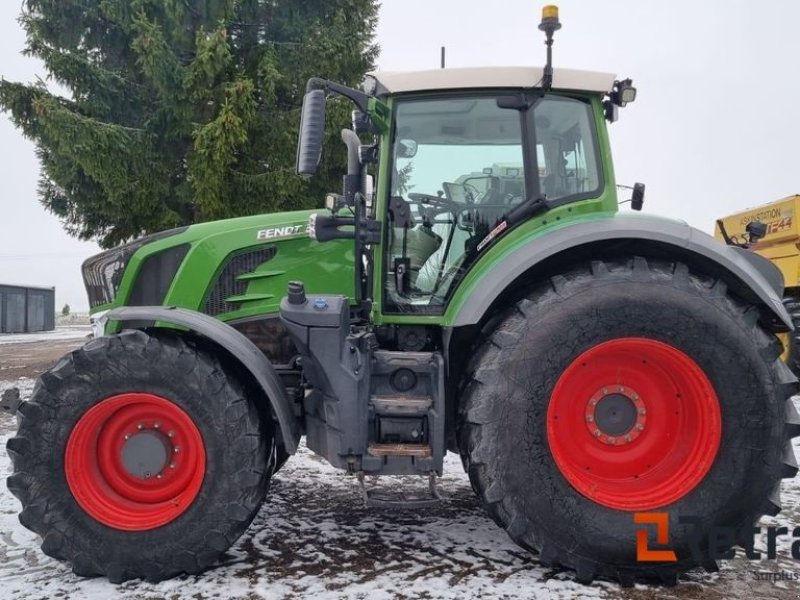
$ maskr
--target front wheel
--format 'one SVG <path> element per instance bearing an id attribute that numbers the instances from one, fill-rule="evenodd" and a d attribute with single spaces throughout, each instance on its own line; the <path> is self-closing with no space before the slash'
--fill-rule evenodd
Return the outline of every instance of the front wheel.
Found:
<path id="1" fill-rule="evenodd" d="M 20 523 L 42 536 L 42 550 L 50 556 L 71 562 L 76 575 L 106 575 L 113 583 L 140 577 L 154 582 L 181 573 L 196 573 L 210 566 L 247 528 L 264 498 L 272 465 L 274 436 L 271 424 L 260 421 L 257 407 L 245 397 L 242 386 L 215 357 L 175 335 L 153 336 L 140 331 L 126 331 L 119 335 L 98 338 L 66 356 L 37 382 L 31 399 L 19 408 L 22 418 L 17 436 L 9 440 L 7 447 L 15 465 L 7 487 L 23 502 Z"/>
<path id="2" fill-rule="evenodd" d="M 744 537 L 728 543 L 746 544 L 750 528 L 763 515 L 779 512 L 779 481 L 797 472 L 789 437 L 794 436 L 796 415 L 789 399 L 797 381 L 779 359 L 781 345 L 758 323 L 758 310 L 733 298 L 722 281 L 691 272 L 685 264 L 636 258 L 595 262 L 552 278 L 510 309 L 496 323 L 476 357 L 462 400 L 460 447 L 472 484 L 490 513 L 517 543 L 540 553 L 541 563 L 575 569 L 578 581 L 589 582 L 599 575 L 629 584 L 638 579 L 654 579 L 673 584 L 680 573 L 698 565 L 713 569 L 722 549 L 709 547 L 710 534 L 720 528 Z M 637 525 L 634 513 L 665 512 L 673 560 L 643 561 L 637 555 Z"/>

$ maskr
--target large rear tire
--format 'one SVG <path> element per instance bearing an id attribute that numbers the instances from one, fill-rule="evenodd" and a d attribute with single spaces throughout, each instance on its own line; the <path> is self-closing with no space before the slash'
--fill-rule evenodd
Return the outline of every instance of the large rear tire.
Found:
<path id="1" fill-rule="evenodd" d="M 174 335 L 156 337 L 140 331 L 126 331 L 116 336 L 96 338 L 63 358 L 39 379 L 30 400 L 19 407 L 22 418 L 18 434 L 6 444 L 15 467 L 7 485 L 23 504 L 19 522 L 42 537 L 42 551 L 53 557 L 71 562 L 74 573 L 85 576 L 106 575 L 113 583 L 140 577 L 154 582 L 182 573 L 196 573 L 214 564 L 225 550 L 245 531 L 264 499 L 272 466 L 274 435 L 271 422 L 265 423 L 237 380 L 211 354 Z"/>
<path id="2" fill-rule="evenodd" d="M 736 543 L 745 544 L 752 525 L 763 515 L 779 512 L 779 479 L 797 474 L 790 438 L 798 433 L 797 414 L 789 399 L 797 382 L 780 358 L 781 344 L 759 324 L 759 310 L 732 297 L 723 281 L 690 272 L 685 264 L 639 258 L 592 262 L 548 280 L 496 320 L 475 356 L 461 401 L 460 450 L 472 484 L 491 515 L 520 546 L 539 552 L 542 564 L 574 569 L 581 583 L 605 576 L 630 585 L 638 578 L 674 584 L 679 574 L 696 566 L 717 568 L 708 540 L 714 526 L 745 533 Z M 632 512 L 667 512 L 670 526 L 669 546 L 677 554 L 674 562 L 637 562 L 637 527 Z M 699 519 L 697 525 L 680 524 L 681 517 Z"/>

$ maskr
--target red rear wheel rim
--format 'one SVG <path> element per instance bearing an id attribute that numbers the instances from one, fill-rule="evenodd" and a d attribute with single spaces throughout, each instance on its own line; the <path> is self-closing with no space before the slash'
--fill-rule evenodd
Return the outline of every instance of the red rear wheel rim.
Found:
<path id="1" fill-rule="evenodd" d="M 711 382 L 696 362 L 677 348 L 663 342 L 642 338 L 618 338 L 594 346 L 577 357 L 559 377 L 550 399 L 547 415 L 547 439 L 556 465 L 568 482 L 585 497 L 605 507 L 631 511 L 649 510 L 667 505 L 684 497 L 704 479 L 715 460 L 721 437 L 721 416 L 719 402 Z"/>
<path id="2" fill-rule="evenodd" d="M 185 512 L 199 493 L 205 473 L 206 458 L 203 440 L 194 422 L 182 408 L 160 396 L 142 393 L 127 393 L 106 398 L 87 411 L 78 421 L 69 436 L 65 454 L 65 474 L 70 491 L 80 506 L 94 519 L 113 528 L 130 531 L 141 531 L 156 528 L 170 522 Z"/>

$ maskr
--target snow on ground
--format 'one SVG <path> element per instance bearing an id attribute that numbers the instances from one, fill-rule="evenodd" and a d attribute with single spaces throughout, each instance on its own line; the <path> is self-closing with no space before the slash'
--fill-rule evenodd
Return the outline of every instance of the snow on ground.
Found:
<path id="1" fill-rule="evenodd" d="M 42 332 L 13 334 L 0 334 L 0 345 L 51 341 L 77 339 L 86 338 L 91 332 L 91 327 L 87 325 L 66 325 L 64 326 L 58 326 L 55 330 Z"/>
<path id="2" fill-rule="evenodd" d="M 41 554 L 38 538 L 18 523 L 19 504 L 3 484 L 0 488 L 0 584 L 5 600 L 51 598 L 202 600 L 214 598 L 269 599 L 419 599 L 582 598 L 624 598 L 632 600 L 652 600 L 663 598 L 797 598 L 800 592 L 799 582 L 755 582 L 754 570 L 800 572 L 800 565 L 790 557 L 787 543 L 779 544 L 780 559 L 753 564 L 740 559 L 725 562 L 718 574 L 691 572 L 674 588 L 638 586 L 628 590 L 603 581 L 587 587 L 573 582 L 571 573 L 561 573 L 540 566 L 534 556 L 516 546 L 480 509 L 457 457 L 448 454 L 441 486 L 445 501 L 426 512 L 405 512 L 363 507 L 357 483 L 304 448 L 275 477 L 265 503 L 250 529 L 229 551 L 220 566 L 201 575 L 178 578 L 152 585 L 137 580 L 116 586 L 103 579 L 81 579 L 72 574 L 68 566 Z M 784 485 L 784 503 L 787 509 L 779 518 L 766 521 L 792 528 L 800 524 L 800 480 Z M 0 479 L 11 474 L 11 465 L 4 446 L 17 424 L 12 416 L 0 413 Z M 29 397 L 34 381 L 23 379 L 12 383 L 20 387 L 23 398 Z M 13 384 L 0 380 L 0 392 Z"/>

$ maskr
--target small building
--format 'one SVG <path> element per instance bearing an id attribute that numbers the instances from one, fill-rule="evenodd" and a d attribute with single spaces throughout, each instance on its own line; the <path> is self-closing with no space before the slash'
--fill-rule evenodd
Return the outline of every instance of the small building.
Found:
<path id="1" fill-rule="evenodd" d="M 55 330 L 55 288 L 9 285 L 0 283 L 0 333 L 20 333 L 46 331 Z"/>

